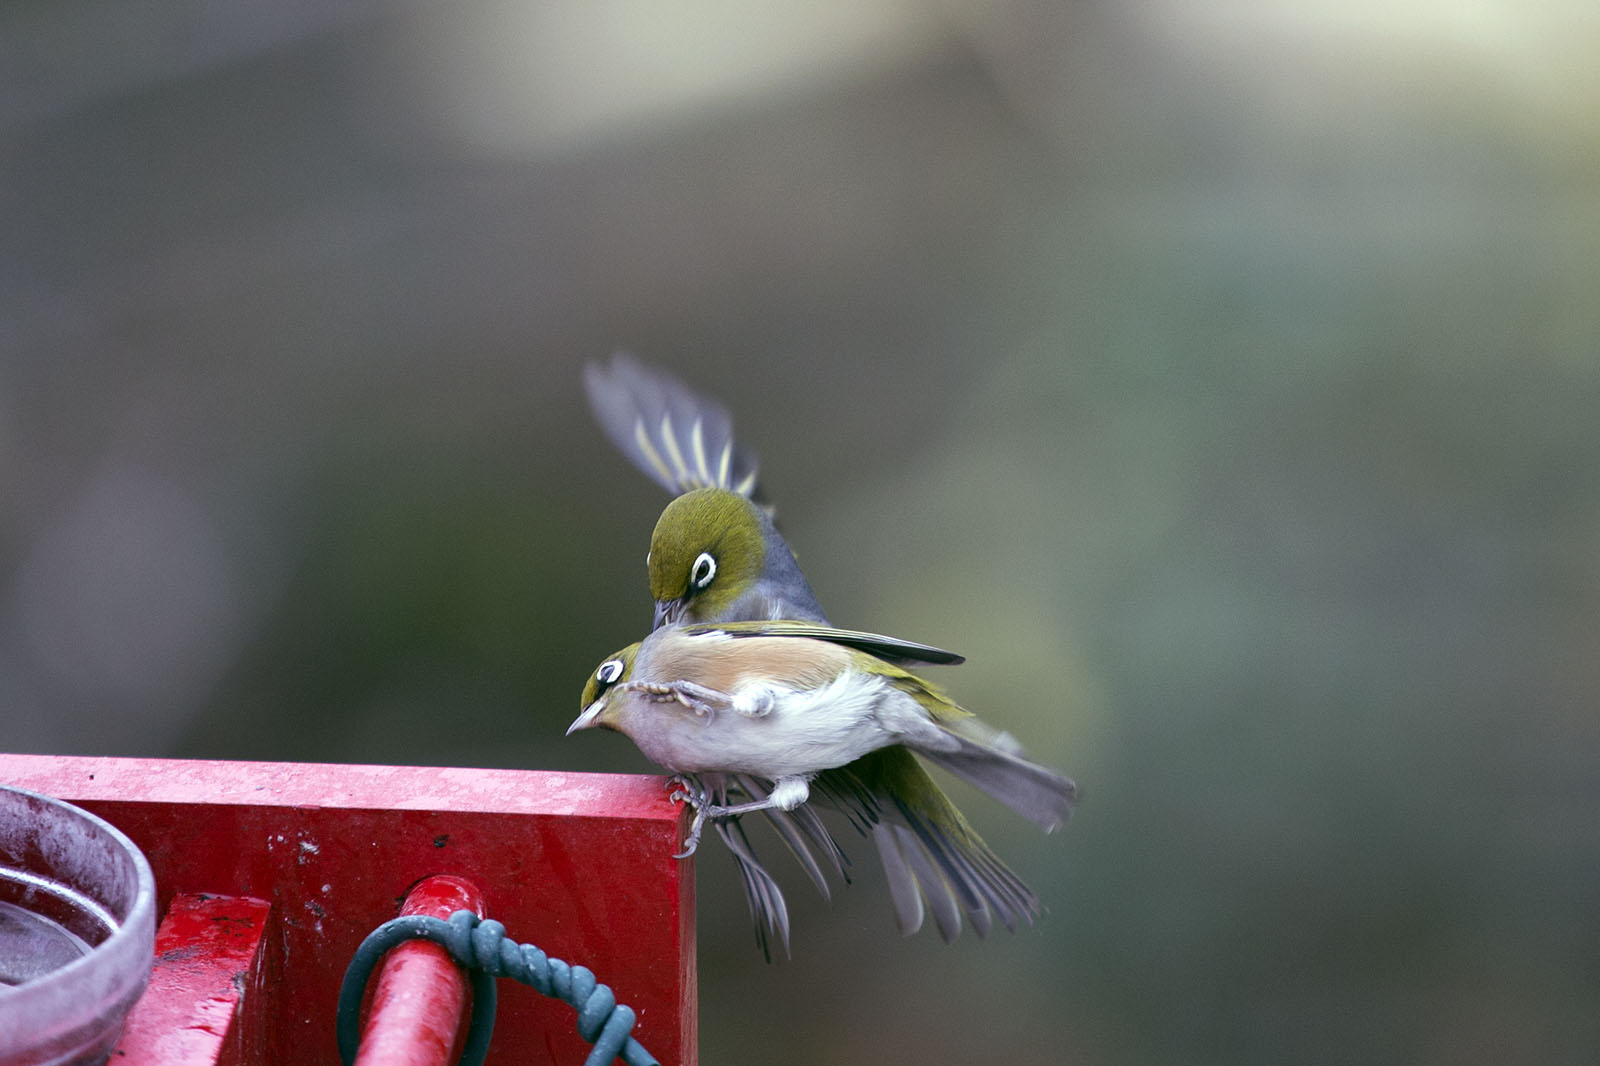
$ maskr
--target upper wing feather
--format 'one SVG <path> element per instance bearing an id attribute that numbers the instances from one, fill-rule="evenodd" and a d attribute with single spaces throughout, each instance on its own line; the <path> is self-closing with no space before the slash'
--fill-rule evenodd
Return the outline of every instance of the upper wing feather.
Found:
<path id="1" fill-rule="evenodd" d="M 751 450 L 739 446 L 733 434 L 732 418 L 724 406 L 698 393 L 673 376 L 643 364 L 626 352 L 617 352 L 608 364 L 590 363 L 584 369 L 584 384 L 592 410 L 605 435 L 634 465 L 674 495 L 705 487 L 720 487 L 756 499 L 758 459 Z"/>
<path id="2" fill-rule="evenodd" d="M 790 620 L 766 620 L 697 625 L 689 628 L 700 631 L 719 630 L 735 637 L 791 637 L 815 639 L 855 649 L 894 663 L 920 663 L 932 665 L 957 665 L 965 661 L 962 655 L 925 644 L 873 633 L 841 629 L 816 623 Z"/>

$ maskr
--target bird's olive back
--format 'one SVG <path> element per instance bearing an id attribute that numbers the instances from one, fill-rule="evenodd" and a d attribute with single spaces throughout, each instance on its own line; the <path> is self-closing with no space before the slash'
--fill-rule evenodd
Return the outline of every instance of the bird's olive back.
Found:
<path id="1" fill-rule="evenodd" d="M 692 619 L 717 618 L 762 572 L 766 551 L 758 508 L 747 498 L 720 488 L 704 488 L 679 496 L 665 508 L 654 530 L 649 557 L 649 576 L 652 595 L 656 601 L 688 600 L 693 602 Z"/>

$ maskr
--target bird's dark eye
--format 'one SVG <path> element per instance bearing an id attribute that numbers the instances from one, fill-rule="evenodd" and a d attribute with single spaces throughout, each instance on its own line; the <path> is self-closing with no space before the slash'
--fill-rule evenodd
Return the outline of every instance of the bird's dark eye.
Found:
<path id="1" fill-rule="evenodd" d="M 690 585 L 693 590 L 698 591 L 705 589 L 711 582 L 715 576 L 717 568 L 716 561 L 709 552 L 702 552 L 696 558 L 693 564 L 690 575 Z"/>
<path id="2" fill-rule="evenodd" d="M 621 659 L 611 659 L 602 663 L 596 672 L 595 677 L 602 687 L 608 686 L 615 683 L 622 675 L 625 666 Z"/>

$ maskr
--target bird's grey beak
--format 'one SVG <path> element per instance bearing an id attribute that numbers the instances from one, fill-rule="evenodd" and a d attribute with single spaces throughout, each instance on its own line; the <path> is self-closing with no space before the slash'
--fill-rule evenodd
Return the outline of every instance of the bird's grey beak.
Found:
<path id="1" fill-rule="evenodd" d="M 594 727 L 608 704 L 604 698 L 595 701 L 579 715 L 568 728 L 565 735 L 569 736 L 574 732 Z"/>
<path id="2" fill-rule="evenodd" d="M 679 599 L 656 601 L 652 630 L 668 625 L 677 624 L 681 619 L 684 609 L 684 599 Z"/>

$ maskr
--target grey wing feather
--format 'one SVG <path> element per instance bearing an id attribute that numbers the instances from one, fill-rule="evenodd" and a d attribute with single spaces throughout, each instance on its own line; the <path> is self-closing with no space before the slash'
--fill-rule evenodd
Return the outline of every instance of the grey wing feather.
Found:
<path id="1" fill-rule="evenodd" d="M 902 935 L 911 935 L 921 928 L 924 917 L 923 895 L 918 886 L 917 876 L 912 872 L 899 837 L 905 830 L 901 827 L 881 823 L 872 829 L 872 837 L 878 849 L 898 927 Z"/>
<path id="2" fill-rule="evenodd" d="M 758 620 L 740 624 L 718 623 L 704 623 L 695 628 L 701 631 L 717 629 L 736 637 L 769 636 L 776 635 L 820 640 L 852 648 L 896 664 L 958 665 L 966 661 L 962 655 L 926 644 L 868 632 L 842 629 L 825 624 L 814 624 L 799 620 L 787 619 Z"/>
<path id="3" fill-rule="evenodd" d="M 977 834 L 962 824 L 953 831 L 944 827 L 952 824 L 947 818 L 931 819 L 922 811 L 897 803 L 904 826 L 896 838 L 918 872 L 924 894 L 930 899 L 941 935 L 947 942 L 953 939 L 960 926 L 940 919 L 940 905 L 952 910 L 959 904 L 980 936 L 987 932 L 995 915 L 1010 930 L 1014 931 L 1019 919 L 1030 924 L 1041 908 L 1036 895 L 1009 869 Z"/>
<path id="4" fill-rule="evenodd" d="M 814 808 L 807 803 L 786 812 L 773 807 L 764 812 L 780 837 L 804 869 L 825 899 L 831 899 L 831 891 L 823 870 L 814 853 L 819 851 L 826 856 L 835 872 L 847 884 L 850 880 L 848 872 L 849 860 Z M 733 778 L 752 799 L 761 800 L 771 794 L 771 783 L 763 779 L 741 774 Z"/>
<path id="5" fill-rule="evenodd" d="M 757 855 L 738 817 L 715 819 L 713 824 L 734 858 L 753 922 L 757 944 L 767 961 L 772 962 L 774 949 L 781 946 L 785 957 L 790 954 L 789 915 L 781 887 Z M 847 870 L 850 861 L 811 805 L 803 804 L 788 813 L 774 808 L 764 812 L 778 835 L 826 899 L 832 897 L 824 870 L 815 853 L 821 852 L 845 883 L 850 880 Z M 735 775 L 730 778 L 719 775 L 703 775 L 719 802 L 727 802 L 730 785 L 756 800 L 765 799 L 772 789 L 769 781 L 749 775 Z"/>
<path id="6" fill-rule="evenodd" d="M 728 818 L 715 821 L 715 828 L 733 856 L 739 871 L 747 902 L 755 923 L 755 934 L 758 945 L 767 961 L 771 963 L 773 944 L 781 945 L 785 958 L 790 955 L 789 918 L 785 900 L 779 885 L 757 857 L 738 818 Z"/>
<path id="7" fill-rule="evenodd" d="M 955 893 L 944 890 L 945 881 L 930 859 L 930 854 L 912 832 L 902 825 L 889 825 L 887 834 L 875 834 L 882 855 L 886 839 L 899 854 L 902 865 L 910 870 L 918 882 L 922 897 L 933 914 L 936 926 L 943 940 L 948 943 L 955 939 L 961 928 L 961 913 Z M 969 913 L 982 906 L 981 900 L 974 899 L 960 901 Z"/>
<path id="8" fill-rule="evenodd" d="M 965 661 L 963 655 L 921 643 L 882 635 L 856 631 L 840 630 L 818 626 L 814 632 L 801 634 L 851 647 L 897 664 L 959 665 Z"/>
<path id="9" fill-rule="evenodd" d="M 979 936 L 987 935 L 996 919 L 1011 931 L 1041 912 L 1037 897 L 978 836 L 906 748 L 878 751 L 871 758 L 905 761 L 892 769 L 918 800 L 909 803 L 896 792 L 872 783 L 881 773 L 857 773 L 862 761 L 819 774 L 812 782 L 814 802 L 842 811 L 858 830 L 874 839 L 884 869 L 897 924 L 903 935 L 917 932 L 929 912 L 943 940 L 952 941 L 960 932 L 963 914 Z M 789 916 L 781 889 L 755 852 L 737 817 L 713 822 L 734 857 L 754 921 L 757 944 L 770 962 L 775 945 L 789 951 Z M 765 811 L 775 830 L 826 899 L 830 893 L 819 851 L 848 883 L 848 860 L 811 804 L 804 804 L 789 812 Z M 731 786 L 758 800 L 771 792 L 768 782 L 750 775 L 709 775 L 721 803 Z"/>
<path id="10" fill-rule="evenodd" d="M 917 746 L 919 753 L 980 789 L 1048 832 L 1057 828 L 1070 816 L 1077 794 L 1074 782 L 1060 773 L 1024 758 L 1010 734 L 993 731 L 994 743 L 987 743 L 968 734 L 965 721 L 944 729 L 944 735 L 957 741 L 952 750 L 934 750 Z"/>
<path id="11" fill-rule="evenodd" d="M 972 829 L 912 755 L 903 749 L 886 749 L 875 757 L 906 761 L 894 771 L 915 783 L 909 792 L 920 799 L 914 804 L 905 802 L 893 791 L 871 785 L 854 770 L 862 761 L 820 774 L 812 783 L 819 800 L 846 810 L 857 826 L 870 834 L 879 850 L 900 930 L 907 935 L 920 928 L 925 910 L 931 911 L 942 937 L 948 942 L 958 934 L 963 912 L 980 936 L 988 932 L 996 918 L 1011 931 L 1041 912 L 1038 898 Z"/>
<path id="12" fill-rule="evenodd" d="M 606 436 L 635 466 L 675 496 L 702 487 L 720 487 L 754 499 L 758 498 L 758 459 L 752 451 L 739 445 L 734 437 L 731 416 L 724 406 L 698 393 L 673 376 L 643 364 L 625 351 L 613 354 L 609 364 L 589 363 L 584 369 L 584 383 L 592 411 Z"/>

